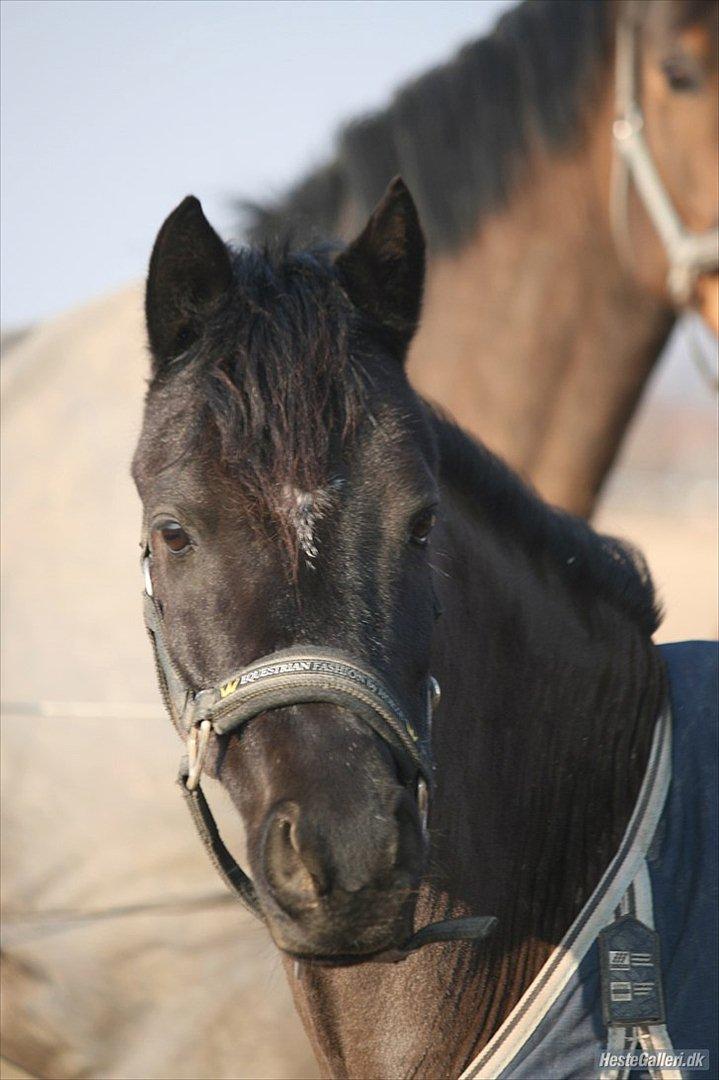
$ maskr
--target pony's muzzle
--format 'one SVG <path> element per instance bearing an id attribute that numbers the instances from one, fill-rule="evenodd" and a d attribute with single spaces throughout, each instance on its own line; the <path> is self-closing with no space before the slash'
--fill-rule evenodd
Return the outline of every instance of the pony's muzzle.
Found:
<path id="1" fill-rule="evenodd" d="M 301 807 L 297 802 L 284 801 L 272 808 L 265 821 L 259 853 L 259 877 L 270 906 L 264 905 L 277 943 L 291 953 L 309 955 L 362 953 L 383 947 L 399 934 L 406 934 L 411 913 L 409 909 L 422 859 L 422 833 L 418 827 L 417 810 L 410 792 L 400 789 L 394 804 L 386 811 L 380 832 L 375 826 L 371 843 L 359 829 L 350 843 L 345 832 L 333 832 L 331 819 L 313 814 L 311 807 Z"/>

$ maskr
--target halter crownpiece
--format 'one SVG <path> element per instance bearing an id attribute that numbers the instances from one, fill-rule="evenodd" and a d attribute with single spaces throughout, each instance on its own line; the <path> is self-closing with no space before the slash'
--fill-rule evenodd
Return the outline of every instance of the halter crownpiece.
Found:
<path id="1" fill-rule="evenodd" d="M 235 672 L 215 686 L 196 691 L 187 686 L 173 664 L 165 641 L 162 614 L 153 592 L 149 547 L 145 544 L 142 565 L 144 587 L 143 606 L 145 623 L 153 648 L 157 676 L 165 706 L 176 728 L 186 738 L 187 752 L 181 763 L 178 781 L 195 826 L 213 864 L 227 885 L 252 914 L 264 921 L 254 884 L 225 846 L 199 782 L 212 737 L 240 732 L 251 720 L 268 711 L 301 703 L 326 702 L 345 708 L 371 728 L 391 749 L 407 784 L 414 784 L 422 830 L 426 833 L 432 776 L 429 743 L 432 715 L 440 699 L 440 686 L 433 676 L 427 682 L 425 727 L 419 732 L 382 677 L 365 664 L 358 664 L 337 649 L 300 646 L 277 651 Z M 402 959 L 412 951 L 432 942 L 459 940 L 481 940 L 493 931 L 498 921 L 493 917 L 473 917 L 441 921 L 422 928 L 401 946 L 371 958 L 390 962 Z"/>

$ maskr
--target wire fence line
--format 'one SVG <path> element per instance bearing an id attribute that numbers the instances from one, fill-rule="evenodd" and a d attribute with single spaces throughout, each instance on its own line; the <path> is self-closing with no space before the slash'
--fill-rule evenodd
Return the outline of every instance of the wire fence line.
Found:
<path id="1" fill-rule="evenodd" d="M 2 921 L 3 944 L 17 944 L 102 921 L 145 915 L 181 915 L 216 907 L 230 907 L 236 904 L 235 898 L 220 888 L 188 896 L 151 898 L 132 903 L 105 905 L 95 908 L 72 907 L 29 910 L 6 907 Z M 161 704 L 121 701 L 75 701 L 25 700 L 27 701 L 0 701 L 0 711 L 4 718 L 34 717 L 63 720 L 107 720 L 150 721 L 167 719 Z"/>
<path id="2" fill-rule="evenodd" d="M 0 701 L 0 710 L 5 717 L 16 717 L 29 716 L 53 719 L 66 719 L 131 720 L 140 721 L 166 719 L 165 709 L 159 704 L 112 701 L 93 702 L 89 701 L 67 701 L 37 700 L 35 701 Z"/>

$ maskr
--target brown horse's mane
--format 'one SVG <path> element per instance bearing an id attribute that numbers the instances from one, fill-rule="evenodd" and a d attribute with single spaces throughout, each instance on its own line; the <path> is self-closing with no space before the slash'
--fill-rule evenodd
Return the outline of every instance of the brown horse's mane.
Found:
<path id="1" fill-rule="evenodd" d="M 368 214 L 392 176 L 400 174 L 413 192 L 430 245 L 439 251 L 456 249 L 471 236 L 481 215 L 499 209 L 508 202 L 537 144 L 553 151 L 574 148 L 583 136 L 588 105 L 597 96 L 601 74 L 610 53 L 609 0 L 527 0 L 501 17 L 492 33 L 464 46 L 450 61 L 436 67 L 401 88 L 386 108 L 353 121 L 339 132 L 335 160 L 311 173 L 276 204 L 249 207 L 249 232 L 253 239 L 291 234 L 302 237 L 335 235 L 342 206 L 351 198 L 361 216 Z"/>

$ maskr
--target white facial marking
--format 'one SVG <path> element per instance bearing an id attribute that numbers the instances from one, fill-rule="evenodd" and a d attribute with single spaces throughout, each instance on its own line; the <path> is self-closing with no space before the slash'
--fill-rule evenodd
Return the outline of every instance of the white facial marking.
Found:
<path id="1" fill-rule="evenodd" d="M 332 504 L 332 491 L 341 485 L 341 481 L 333 481 L 327 489 L 318 489 L 313 492 L 306 492 L 288 484 L 283 489 L 282 495 L 284 507 L 288 522 L 296 532 L 299 546 L 310 563 L 316 559 L 319 553 L 315 537 L 315 528 Z"/>

